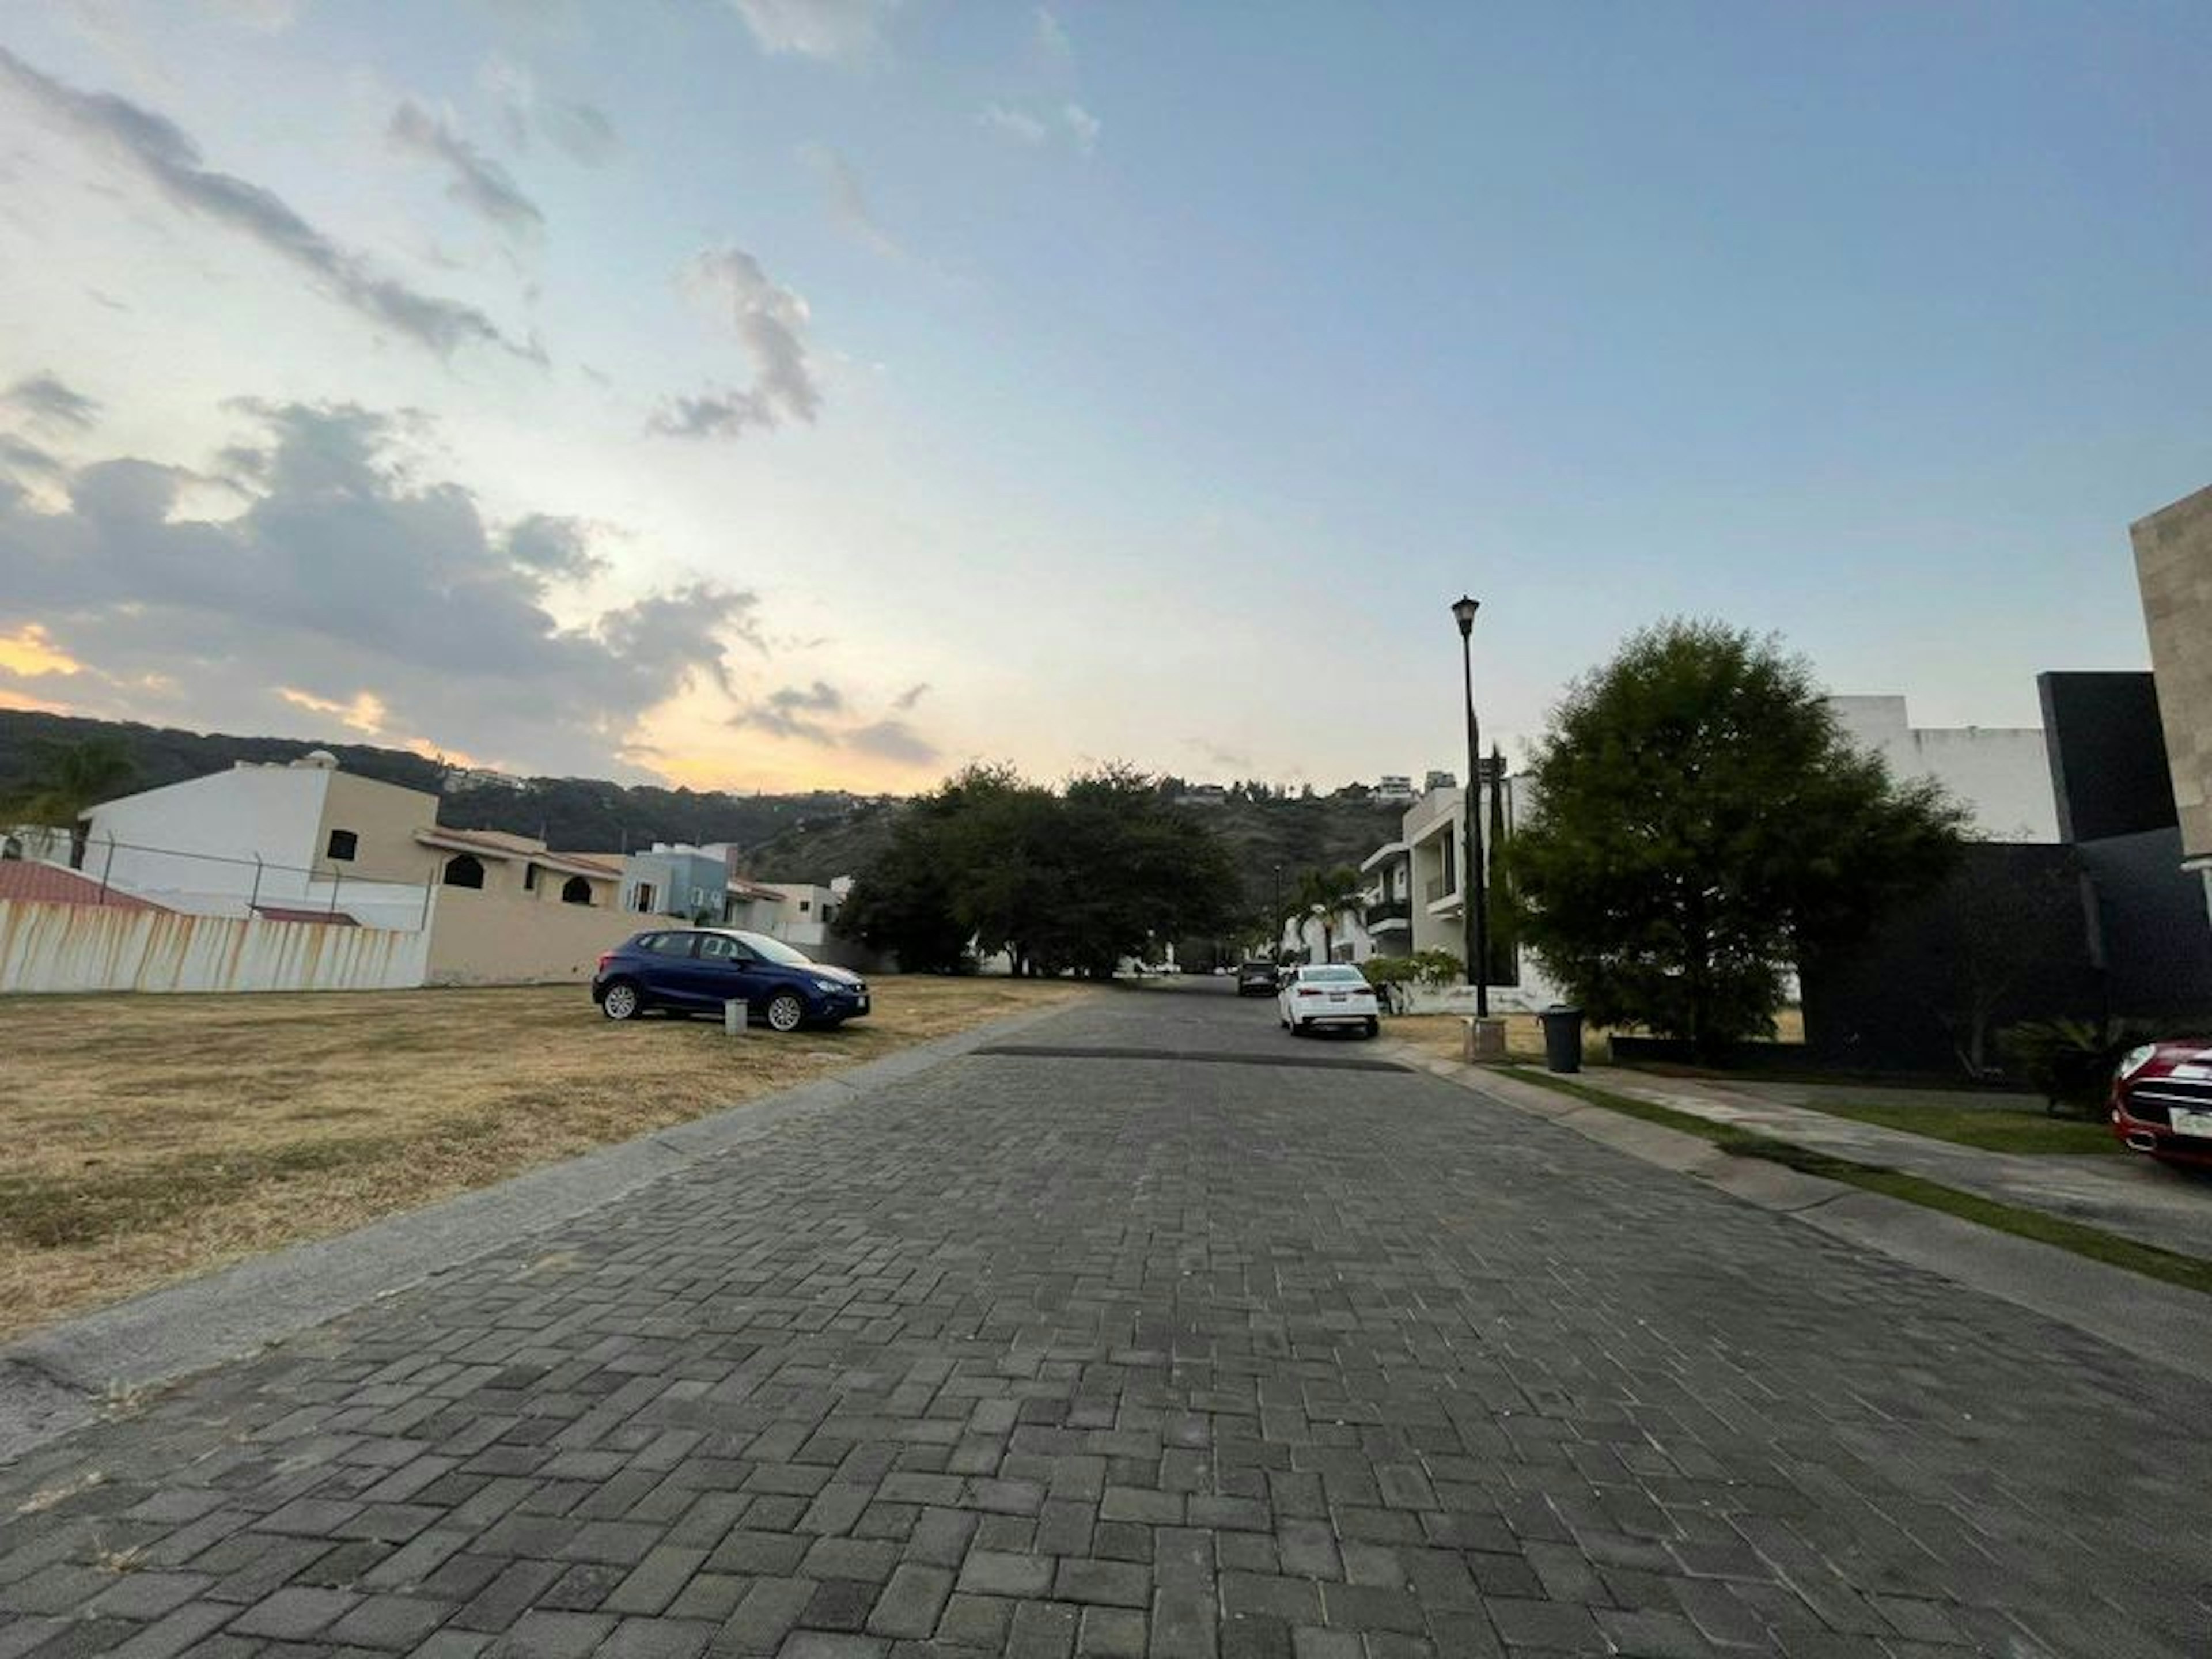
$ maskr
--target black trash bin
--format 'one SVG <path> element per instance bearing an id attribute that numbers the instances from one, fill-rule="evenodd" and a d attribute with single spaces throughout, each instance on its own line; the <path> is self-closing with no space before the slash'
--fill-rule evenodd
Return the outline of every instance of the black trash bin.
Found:
<path id="1" fill-rule="evenodd" d="M 1583 1012 L 1578 1008 L 1556 1004 L 1539 1014 L 1544 1034 L 1547 1070 L 1555 1073 L 1574 1073 L 1581 1070 Z"/>

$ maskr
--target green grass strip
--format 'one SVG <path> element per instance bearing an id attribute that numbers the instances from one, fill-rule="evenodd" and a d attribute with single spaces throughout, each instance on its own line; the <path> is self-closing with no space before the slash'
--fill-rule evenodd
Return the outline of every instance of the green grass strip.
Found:
<path id="1" fill-rule="evenodd" d="M 2212 1262 L 2150 1246 L 2092 1226 L 1969 1193 L 1884 1166 L 1867 1164 L 1580 1083 L 1571 1082 L 1531 1067 L 1509 1066 L 1508 1074 L 1601 1108 L 1695 1135 L 1731 1155 L 1762 1158 L 1805 1173 L 1873 1191 L 2201 1293 L 2212 1294 Z"/>

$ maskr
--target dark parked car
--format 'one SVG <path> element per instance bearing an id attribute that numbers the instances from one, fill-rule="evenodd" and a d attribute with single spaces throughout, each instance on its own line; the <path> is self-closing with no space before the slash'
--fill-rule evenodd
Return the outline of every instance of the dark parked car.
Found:
<path id="1" fill-rule="evenodd" d="M 1237 989 L 1240 996 L 1254 994 L 1274 995 L 1279 988 L 1279 967 L 1272 962 L 1252 961 L 1243 963 L 1237 971 Z"/>
<path id="2" fill-rule="evenodd" d="M 2119 1064 L 2110 1100 L 2110 1115 L 2115 1133 L 2125 1146 L 2167 1162 L 2212 1168 L 2212 1041 L 2193 1039 L 2158 1042 L 2132 1049 Z"/>
<path id="3" fill-rule="evenodd" d="M 725 1001 L 744 1000 L 750 1014 L 778 1032 L 788 1032 L 805 1024 L 835 1025 L 870 1011 L 870 997 L 866 980 L 845 969 L 816 963 L 787 944 L 757 933 L 733 929 L 669 927 L 641 933 L 599 957 L 592 988 L 592 999 L 608 1018 L 624 1021 L 652 1007 L 675 1012 L 720 1012 Z"/>

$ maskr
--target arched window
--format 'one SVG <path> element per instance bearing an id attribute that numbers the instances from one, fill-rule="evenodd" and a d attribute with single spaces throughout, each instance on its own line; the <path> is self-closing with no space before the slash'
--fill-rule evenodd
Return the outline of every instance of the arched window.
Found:
<path id="1" fill-rule="evenodd" d="M 560 896 L 563 903 L 589 906 L 592 902 L 590 884 L 585 878 L 571 877 L 564 884 Z"/>
<path id="2" fill-rule="evenodd" d="M 485 874 L 483 863 L 472 854 L 461 854 L 449 860 L 444 869 L 443 882 L 445 885 L 480 890 L 485 885 Z"/>

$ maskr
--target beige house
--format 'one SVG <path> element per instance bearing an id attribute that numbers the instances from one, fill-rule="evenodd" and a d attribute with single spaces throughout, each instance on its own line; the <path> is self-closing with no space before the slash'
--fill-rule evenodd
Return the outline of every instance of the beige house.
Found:
<path id="1" fill-rule="evenodd" d="M 620 871 L 588 857 L 552 853 L 538 839 L 489 831 L 453 831 L 437 823 L 437 795 L 342 772 L 325 750 L 289 763 L 249 763 L 100 805 L 87 813 L 87 871 L 118 890 L 188 914 L 304 920 L 430 933 L 426 977 L 428 983 L 515 982 L 588 978 L 598 955 L 630 931 L 615 902 Z"/>
<path id="2" fill-rule="evenodd" d="M 2144 518 L 2130 528 L 2173 793 L 2181 830 L 2185 868 L 2199 873 L 2212 911 L 2212 489 L 2207 488 Z"/>

